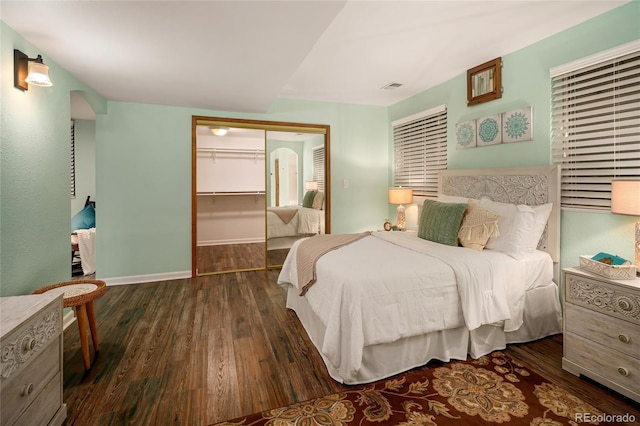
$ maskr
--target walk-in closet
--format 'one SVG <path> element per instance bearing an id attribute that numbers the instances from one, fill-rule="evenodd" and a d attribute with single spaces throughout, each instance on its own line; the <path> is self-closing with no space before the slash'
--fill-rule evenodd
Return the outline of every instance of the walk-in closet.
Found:
<path id="1" fill-rule="evenodd" d="M 300 238 L 329 232 L 330 195 L 327 190 L 329 141 L 328 126 L 291 123 L 281 123 L 208 117 L 194 117 L 192 129 L 193 149 L 193 276 L 248 270 L 256 270 L 281 266 L 291 245 Z"/>

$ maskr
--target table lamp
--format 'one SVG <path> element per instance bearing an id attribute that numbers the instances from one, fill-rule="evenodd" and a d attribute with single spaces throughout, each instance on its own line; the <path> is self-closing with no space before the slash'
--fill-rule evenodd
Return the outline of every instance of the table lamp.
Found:
<path id="1" fill-rule="evenodd" d="M 309 181 L 305 182 L 305 189 L 308 190 L 317 190 L 318 188 L 318 183 L 315 181 Z"/>
<path id="2" fill-rule="evenodd" d="M 405 208 L 403 204 L 411 204 L 413 200 L 413 195 L 412 188 L 395 187 L 388 189 L 388 200 L 390 204 L 397 204 L 397 228 L 401 231 L 405 231 L 406 229 Z"/>
<path id="3" fill-rule="evenodd" d="M 640 180 L 635 180 L 613 179 L 611 185 L 611 213 L 636 216 L 640 216 Z M 637 274 L 640 272 L 640 222 L 636 222 L 635 227 L 635 262 Z"/>

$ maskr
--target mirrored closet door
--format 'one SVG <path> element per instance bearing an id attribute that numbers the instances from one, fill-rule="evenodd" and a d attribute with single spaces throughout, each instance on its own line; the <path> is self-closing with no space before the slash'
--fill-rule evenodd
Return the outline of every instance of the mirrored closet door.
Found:
<path id="1" fill-rule="evenodd" d="M 330 231 L 329 217 L 330 199 L 327 189 L 329 139 L 328 126 L 208 117 L 193 117 L 192 128 L 193 193 L 192 200 L 192 268 L 193 276 L 280 267 L 294 241 L 303 237 Z"/>

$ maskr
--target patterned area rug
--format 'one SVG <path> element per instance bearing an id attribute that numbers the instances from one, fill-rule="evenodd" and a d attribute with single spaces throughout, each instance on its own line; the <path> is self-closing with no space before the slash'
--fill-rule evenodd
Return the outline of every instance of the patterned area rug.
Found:
<path id="1" fill-rule="evenodd" d="M 410 373 L 286 407 L 278 408 L 217 424 L 216 426 L 230 425 L 301 425 L 379 425 L 418 426 L 486 424 L 507 423 L 515 425 L 548 426 L 586 424 L 596 424 L 603 419 L 603 413 L 562 388 L 547 382 L 541 377 L 501 352 L 495 352 L 475 360 L 447 363 L 440 367 L 436 367 Z"/>

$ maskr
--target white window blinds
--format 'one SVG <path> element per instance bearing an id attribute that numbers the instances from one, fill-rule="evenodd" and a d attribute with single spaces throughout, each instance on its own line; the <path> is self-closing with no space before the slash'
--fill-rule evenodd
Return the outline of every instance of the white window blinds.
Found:
<path id="1" fill-rule="evenodd" d="M 447 107 L 443 105 L 427 111 L 402 119 L 393 122 L 394 160 L 393 180 L 395 186 L 412 187 L 414 195 L 433 197 L 437 196 L 438 184 L 438 171 L 447 169 Z"/>
<path id="2" fill-rule="evenodd" d="M 606 53 L 599 55 L 599 60 L 581 64 L 568 71 L 551 70 L 552 88 L 552 137 L 553 161 L 561 166 L 561 203 L 563 207 L 593 210 L 610 210 L 611 179 L 616 178 L 640 178 L 640 43 L 635 43 L 623 49 L 623 54 L 618 48 L 615 56 L 602 60 Z"/>
<path id="3" fill-rule="evenodd" d="M 324 189 L 325 181 L 324 177 L 325 171 L 325 151 L 324 146 L 320 146 L 313 149 L 313 181 L 317 182 L 319 191 L 325 192 L 325 187 Z"/>

